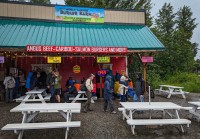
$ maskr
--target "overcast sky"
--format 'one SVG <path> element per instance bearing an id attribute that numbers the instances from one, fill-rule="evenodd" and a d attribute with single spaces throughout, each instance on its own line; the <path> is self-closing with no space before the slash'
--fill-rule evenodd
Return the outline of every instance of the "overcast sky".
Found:
<path id="1" fill-rule="evenodd" d="M 154 16 L 154 18 L 155 18 L 159 10 L 160 9 L 161 9 L 165 2 L 170 3 L 171 3 L 171 4 L 174 8 L 174 12 L 176 12 L 179 8 L 184 6 L 185 5 L 190 7 L 193 13 L 193 18 L 196 18 L 196 23 L 198 23 L 198 25 L 196 29 L 195 28 L 194 33 L 192 38 L 192 42 L 195 42 L 199 44 L 199 49 L 198 53 L 197 58 L 200 59 L 200 7 L 199 9 L 200 4 L 200 0 L 151 0 L 153 4 L 153 7 L 151 11 L 152 16 Z M 65 5 L 64 0 L 51 0 L 51 3 L 54 4 L 60 4 Z"/>

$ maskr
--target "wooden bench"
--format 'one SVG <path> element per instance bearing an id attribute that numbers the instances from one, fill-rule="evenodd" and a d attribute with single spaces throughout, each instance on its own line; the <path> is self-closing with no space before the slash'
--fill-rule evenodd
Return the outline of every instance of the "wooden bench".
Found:
<path id="1" fill-rule="evenodd" d="M 25 96 L 25 95 L 18 98 L 15 99 L 16 102 L 22 102 L 25 97 Z"/>
<path id="2" fill-rule="evenodd" d="M 78 95 L 77 93 L 76 97 L 68 97 L 70 98 L 68 99 L 73 101 L 70 103 L 74 103 L 78 100 L 88 100 L 86 99 L 88 98 L 83 96 L 87 93 L 84 91 L 78 91 Z"/>
<path id="3" fill-rule="evenodd" d="M 50 110 L 46 111 L 40 111 L 40 113 L 57 113 L 59 111 L 55 110 Z M 71 110 L 71 113 L 80 113 L 80 110 Z M 63 112 L 68 112 L 64 110 Z"/>
<path id="4" fill-rule="evenodd" d="M 75 121 L 71 122 L 52 122 L 36 123 L 26 123 L 12 124 L 8 124 L 1 129 L 3 130 L 23 130 L 38 129 L 43 129 L 58 128 L 76 127 L 80 127 L 81 124 L 80 121 Z"/>
<path id="5" fill-rule="evenodd" d="M 131 125 L 131 129 L 133 134 L 135 133 L 134 130 L 136 125 L 172 125 L 176 124 L 181 125 L 185 125 L 183 124 L 187 125 L 188 128 L 190 123 L 191 125 L 191 121 L 186 119 L 128 119 L 127 122 L 128 125 Z"/>
<path id="6" fill-rule="evenodd" d="M 46 101 L 50 101 L 51 95 L 52 94 L 46 94 L 48 95 L 44 96 L 44 100 Z"/>
<path id="7" fill-rule="evenodd" d="M 16 102 L 22 102 L 26 96 L 22 96 L 20 97 L 15 99 Z M 46 101 L 50 101 L 51 95 L 52 94 L 46 94 L 48 95 L 44 96 L 44 100 Z M 31 100 L 29 101 L 25 101 L 28 102 L 35 102 Z M 37 99 L 40 101 L 42 100 Z"/>
<path id="8" fill-rule="evenodd" d="M 2 130 L 14 130 L 15 133 L 19 133 L 18 139 L 22 139 L 23 132 L 24 130 L 39 129 L 45 129 L 62 128 L 66 128 L 65 139 L 67 139 L 68 135 L 69 128 L 72 127 L 79 127 L 81 126 L 81 122 L 79 121 L 75 121 L 71 122 L 52 122 L 36 123 L 26 123 L 12 124 L 8 124 L 1 129 Z"/>

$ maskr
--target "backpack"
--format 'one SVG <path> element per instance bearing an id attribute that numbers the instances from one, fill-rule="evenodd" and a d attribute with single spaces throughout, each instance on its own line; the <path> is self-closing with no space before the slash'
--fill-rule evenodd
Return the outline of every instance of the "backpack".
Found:
<path id="1" fill-rule="evenodd" d="M 13 78 L 10 78 L 7 82 L 7 88 L 14 88 L 15 86 L 15 81 L 14 83 Z"/>
<path id="2" fill-rule="evenodd" d="M 87 91 L 86 82 L 85 80 L 84 83 L 81 85 L 80 90 L 83 91 Z"/>

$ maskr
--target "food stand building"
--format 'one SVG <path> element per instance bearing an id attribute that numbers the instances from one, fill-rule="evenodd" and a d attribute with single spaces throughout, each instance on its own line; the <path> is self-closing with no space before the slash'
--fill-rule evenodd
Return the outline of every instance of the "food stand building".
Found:
<path id="1" fill-rule="evenodd" d="M 108 68 L 112 69 L 114 75 L 116 71 L 127 73 L 127 56 L 131 54 L 140 54 L 150 52 L 160 51 L 165 48 L 162 44 L 145 24 L 145 11 L 143 10 L 138 11 L 130 10 L 117 10 L 99 9 L 104 12 L 103 21 L 95 22 L 92 17 L 90 23 L 83 23 L 82 19 L 78 18 L 80 22 L 76 22 L 64 21 L 64 17 L 62 22 L 61 16 L 56 15 L 56 8 L 60 7 L 66 9 L 77 7 L 70 7 L 50 5 L 45 5 L 45 6 L 22 3 L 0 2 L 0 54 L 4 59 L 4 61 L 1 65 L 1 76 L 3 76 L 3 72 L 10 67 L 14 67 L 25 70 L 26 73 L 35 67 L 39 67 L 45 69 L 54 65 L 58 67 L 63 79 L 62 87 L 65 88 L 65 81 L 71 76 L 77 80 L 81 80 L 81 78 L 86 77 L 91 73 L 95 73 L 103 68 Z M 106 63 L 97 62 L 97 57 L 104 57 L 103 61 L 107 57 L 111 60 Z M 54 64 L 46 61 L 51 57 L 56 57 L 59 64 Z M 96 16 L 101 15 L 98 10 Z M 144 70 L 144 76 L 145 74 L 145 64 L 143 64 Z M 79 10 L 82 7 L 78 7 Z M 94 8 L 89 8 L 90 10 Z"/>

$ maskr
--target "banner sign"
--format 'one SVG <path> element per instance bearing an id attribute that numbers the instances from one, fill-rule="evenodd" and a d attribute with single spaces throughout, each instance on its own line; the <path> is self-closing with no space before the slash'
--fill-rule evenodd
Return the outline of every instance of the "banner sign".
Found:
<path id="1" fill-rule="evenodd" d="M 104 23 L 104 9 L 90 8 L 77 7 L 67 6 L 55 6 L 55 20 L 65 21 L 78 22 L 87 22 L 100 23 Z"/>
<path id="2" fill-rule="evenodd" d="M 61 57 L 48 57 L 47 62 L 48 63 L 61 63 Z"/>
<path id="3" fill-rule="evenodd" d="M 76 73 L 80 73 L 80 66 L 76 65 L 74 66 L 73 67 L 73 72 Z"/>
<path id="4" fill-rule="evenodd" d="M 97 72 L 98 74 L 98 76 L 104 77 L 106 74 L 107 73 L 106 70 L 101 70 Z"/>
<path id="5" fill-rule="evenodd" d="M 35 45 L 27 45 L 26 47 L 26 51 L 29 52 L 59 52 L 74 53 L 78 53 L 76 52 L 83 53 L 127 53 L 128 51 L 127 47 L 93 47 L 77 46 L 51 46 Z"/>
<path id="6" fill-rule="evenodd" d="M 153 57 L 142 57 L 142 62 L 145 63 L 149 63 L 153 62 Z"/>
<path id="7" fill-rule="evenodd" d="M 4 56 L 0 56 L 0 63 L 4 63 Z"/>
<path id="8" fill-rule="evenodd" d="M 97 63 L 110 63 L 110 57 L 97 57 Z"/>

